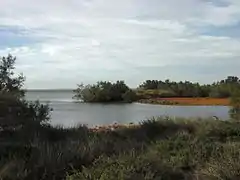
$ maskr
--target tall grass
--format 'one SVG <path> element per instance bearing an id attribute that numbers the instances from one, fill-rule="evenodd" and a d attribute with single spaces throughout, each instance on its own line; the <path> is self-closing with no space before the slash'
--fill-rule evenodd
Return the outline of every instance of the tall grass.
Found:
<path id="1" fill-rule="evenodd" d="M 35 131 L 27 141 L 23 138 L 27 137 L 25 131 L 14 132 L 10 135 L 5 132 L 1 132 L 0 135 L 5 134 L 0 143 L 0 179 L 29 179 L 33 180 L 37 179 L 50 180 L 50 179 L 87 180 L 104 180 L 161 179 L 165 180 L 186 179 L 206 180 L 219 179 L 239 179 L 240 171 L 240 123 L 232 121 L 220 121 L 209 119 L 201 119 L 197 120 L 185 119 L 175 119 L 161 117 L 142 122 L 137 126 L 126 128 L 122 127 L 114 131 L 100 131 L 94 132 L 83 126 L 67 129 L 60 127 L 54 128 L 50 126 L 44 126 Z"/>

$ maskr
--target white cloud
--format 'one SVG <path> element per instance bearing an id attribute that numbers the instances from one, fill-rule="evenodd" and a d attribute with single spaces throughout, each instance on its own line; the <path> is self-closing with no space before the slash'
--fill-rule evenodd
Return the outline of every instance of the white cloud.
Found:
<path id="1" fill-rule="evenodd" d="M 0 4 L 0 24 L 11 28 L 18 27 L 22 29 L 25 36 L 31 39 L 38 39 L 36 43 L 30 43 L 15 47 L 5 44 L 6 48 L 0 49 L 0 55 L 5 55 L 10 52 L 18 57 L 18 63 L 19 71 L 23 71 L 28 78 L 27 83 L 28 87 L 72 87 L 80 81 L 91 81 L 102 79 L 126 79 L 133 84 L 147 76 L 150 71 L 142 73 L 137 67 L 157 67 L 161 68 L 179 65 L 196 65 L 196 70 L 199 64 L 211 66 L 210 61 L 216 64 L 230 61 L 235 62 L 240 55 L 240 38 L 221 37 L 199 34 L 199 28 L 208 28 L 212 26 L 220 28 L 237 24 L 240 20 L 240 3 L 233 0 L 226 0 L 224 6 L 201 0 L 183 0 L 179 1 L 173 0 L 166 1 L 162 0 L 124 0 L 120 1 L 106 0 L 55 0 L 49 1 L 45 0 L 32 2 L 31 0 L 2 0 Z M 161 72 L 155 74 L 156 78 L 161 78 Z M 190 75 L 184 75 L 184 70 L 181 75 L 183 79 Z M 68 79 L 67 84 L 63 84 L 63 79 Z M 169 72 L 169 76 L 174 76 L 174 72 Z"/>
<path id="2" fill-rule="evenodd" d="M 240 19 L 240 4 L 238 3 L 233 3 L 223 7 L 221 6 L 216 6 L 212 3 L 208 3 L 203 11 L 203 14 L 200 18 L 199 16 L 197 22 L 199 22 L 204 25 L 209 24 L 209 25 L 220 26 L 233 25 L 238 23 Z"/>
<path id="3" fill-rule="evenodd" d="M 92 46 L 100 46 L 100 42 L 95 39 L 92 39 L 91 44 L 92 42 Z"/>

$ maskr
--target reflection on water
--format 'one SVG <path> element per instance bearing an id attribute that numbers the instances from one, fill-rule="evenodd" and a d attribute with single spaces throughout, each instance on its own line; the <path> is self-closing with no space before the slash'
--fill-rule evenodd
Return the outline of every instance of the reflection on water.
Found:
<path id="1" fill-rule="evenodd" d="M 52 113 L 52 118 L 51 123 L 54 125 L 60 124 L 64 126 L 72 126 L 77 124 L 100 125 L 105 124 L 109 124 L 114 122 L 123 123 L 138 122 L 151 117 L 156 116 L 162 116 L 185 117 L 202 117 L 217 116 L 223 119 L 228 118 L 228 112 L 229 108 L 222 106 L 170 106 L 154 105 L 134 103 L 132 104 L 97 104 L 77 103 L 72 100 L 72 92 L 50 92 L 47 91 L 43 92 L 27 92 L 27 100 L 34 100 L 38 99 L 44 103 L 49 102 L 50 106 L 55 110 Z"/>

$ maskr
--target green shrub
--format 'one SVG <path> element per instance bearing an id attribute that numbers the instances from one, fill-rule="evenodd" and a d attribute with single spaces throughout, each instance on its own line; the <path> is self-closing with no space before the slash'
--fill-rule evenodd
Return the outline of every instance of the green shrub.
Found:
<path id="1" fill-rule="evenodd" d="M 5 138 L 5 143 L 0 143 L 0 177 L 3 179 L 57 179 L 82 180 L 86 179 L 93 180 L 97 179 L 106 180 L 117 179 L 121 180 L 130 179 L 157 179 L 170 180 L 181 179 L 192 180 L 233 179 L 238 177 L 240 171 L 239 166 L 239 150 L 240 124 L 236 121 L 219 121 L 211 119 L 172 119 L 168 117 L 160 117 L 141 122 L 138 126 L 126 128 L 122 127 L 114 131 L 104 131 L 94 132 L 83 126 L 67 129 L 60 127 L 42 126 L 33 137 L 30 143 L 24 143 L 24 141 L 6 141 L 10 138 Z M 17 139 L 17 135 L 11 137 Z"/>
<path id="2" fill-rule="evenodd" d="M 173 169 L 163 164 L 159 158 L 152 156 L 150 156 L 143 154 L 138 155 L 133 152 L 126 154 L 117 156 L 113 156 L 109 158 L 103 156 L 96 160 L 90 169 L 84 168 L 82 172 L 67 177 L 68 180 L 83 180 L 87 179 L 92 180 L 96 179 L 107 180 L 123 180 L 140 179 L 144 180 L 161 179 L 175 179 L 184 180 L 184 174 L 180 171 L 176 169 Z"/>
<path id="3" fill-rule="evenodd" d="M 110 102 L 125 102 L 130 103 L 136 100 L 136 93 L 129 88 L 125 83 L 124 81 L 116 81 L 115 83 L 100 81 L 95 84 L 91 85 L 86 85 L 80 84 L 76 90 L 74 90 L 75 95 L 72 97 L 82 101 L 91 103 L 95 102 L 101 102 L 105 103 Z"/>
<path id="4" fill-rule="evenodd" d="M 240 177 L 240 150 L 239 152 L 240 147 L 240 143 L 232 142 L 228 142 L 228 143 L 221 145 L 215 153 L 214 152 L 208 162 L 206 162 L 204 166 L 198 171 L 199 176 L 205 179 L 217 180 L 221 179 L 232 180 L 238 180 Z"/>

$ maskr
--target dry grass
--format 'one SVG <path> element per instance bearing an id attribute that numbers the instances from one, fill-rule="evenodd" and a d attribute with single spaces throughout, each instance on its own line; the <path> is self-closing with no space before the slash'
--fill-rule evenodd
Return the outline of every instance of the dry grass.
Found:
<path id="1" fill-rule="evenodd" d="M 230 100 L 227 98 L 158 98 L 158 100 L 168 101 L 170 102 L 174 102 L 179 105 L 202 105 L 206 106 L 211 105 L 228 106 L 230 105 Z"/>

